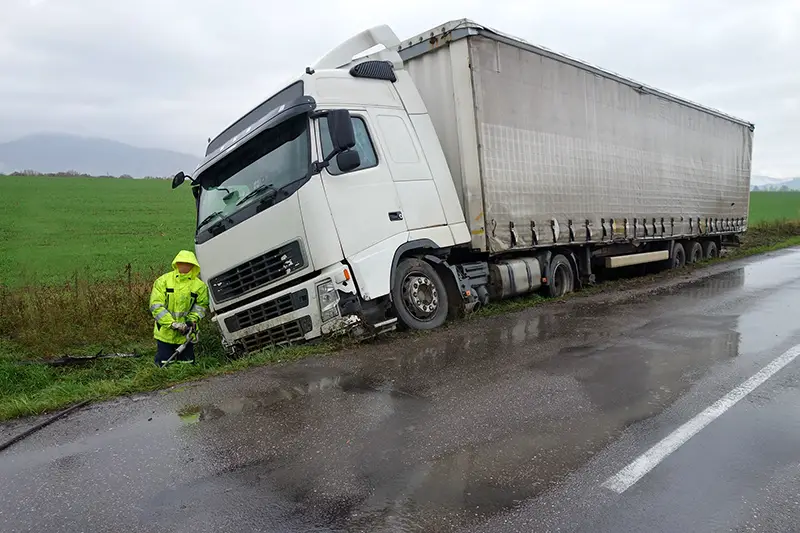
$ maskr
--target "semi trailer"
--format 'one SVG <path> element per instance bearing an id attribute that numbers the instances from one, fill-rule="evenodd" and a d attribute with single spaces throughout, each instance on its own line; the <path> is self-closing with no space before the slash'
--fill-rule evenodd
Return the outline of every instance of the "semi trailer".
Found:
<path id="1" fill-rule="evenodd" d="M 396 328 L 431 329 L 489 302 L 539 291 L 556 298 L 595 281 L 599 275 L 637 264 L 668 268 L 717 256 L 723 247 L 735 245 L 747 228 L 753 124 L 469 21 L 458 19 L 401 42 L 387 25 L 369 29 L 344 42 L 210 141 L 204 159 L 189 177 L 180 171 L 173 180 L 173 188 L 190 179 L 197 210 L 195 248 L 210 294 L 212 314 L 228 349 L 244 352 L 344 331 L 373 334 Z"/>

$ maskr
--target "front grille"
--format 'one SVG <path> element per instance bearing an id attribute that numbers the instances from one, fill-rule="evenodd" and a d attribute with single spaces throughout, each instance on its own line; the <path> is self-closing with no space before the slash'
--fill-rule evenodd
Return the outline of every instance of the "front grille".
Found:
<path id="1" fill-rule="evenodd" d="M 209 284 L 215 302 L 220 303 L 247 293 L 298 271 L 306 266 L 301 250 L 300 241 L 294 241 L 237 266 L 211 279 Z"/>
<path id="2" fill-rule="evenodd" d="M 311 331 L 312 327 L 312 321 L 308 315 L 297 320 L 285 323 L 244 338 L 239 341 L 243 345 L 245 352 L 251 352 L 261 348 L 294 342 L 302 340 L 305 334 Z"/>
<path id="3" fill-rule="evenodd" d="M 308 291 L 305 289 L 300 290 L 263 303 L 257 306 L 247 309 L 225 319 L 225 324 L 229 332 L 234 332 L 306 307 L 309 303 Z"/>

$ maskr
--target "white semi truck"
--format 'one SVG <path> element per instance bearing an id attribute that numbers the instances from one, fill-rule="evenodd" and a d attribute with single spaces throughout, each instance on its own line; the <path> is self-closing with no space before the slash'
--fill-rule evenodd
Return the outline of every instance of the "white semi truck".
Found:
<path id="1" fill-rule="evenodd" d="M 746 228 L 754 125 L 468 21 L 459 19 L 401 42 L 387 26 L 374 27 L 344 42 L 210 142 L 204 159 L 190 178 L 197 206 L 196 251 L 210 292 L 213 315 L 228 348 L 245 352 L 266 346 L 306 340 L 350 328 L 371 333 L 392 329 L 399 323 L 413 329 L 437 328 L 448 318 L 492 301 L 538 291 L 557 297 L 594 281 L 597 274 L 620 267 L 646 263 L 673 267 L 715 256 L 724 245 L 735 245 Z M 175 188 L 189 176 L 179 173 L 172 182 Z"/>

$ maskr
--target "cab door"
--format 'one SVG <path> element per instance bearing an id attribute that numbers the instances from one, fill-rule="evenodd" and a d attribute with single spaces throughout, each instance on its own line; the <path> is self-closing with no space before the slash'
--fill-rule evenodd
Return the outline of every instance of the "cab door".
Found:
<path id="1" fill-rule="evenodd" d="M 351 115 L 356 141 L 356 147 L 361 161 L 359 167 L 345 173 L 340 171 L 334 158 L 321 175 L 330 208 L 345 257 L 351 257 L 385 240 L 408 231 L 394 181 L 387 165 L 379 151 L 369 116 L 365 111 L 352 110 Z M 322 116 L 318 120 L 320 152 L 323 157 L 332 151 L 326 117 Z"/>
<path id="2" fill-rule="evenodd" d="M 442 203 L 429 166 L 408 114 L 403 110 L 378 108 L 371 111 L 370 116 L 379 133 L 380 143 L 386 156 L 384 160 L 388 167 L 395 185 L 407 228 L 410 231 L 447 225 Z"/>

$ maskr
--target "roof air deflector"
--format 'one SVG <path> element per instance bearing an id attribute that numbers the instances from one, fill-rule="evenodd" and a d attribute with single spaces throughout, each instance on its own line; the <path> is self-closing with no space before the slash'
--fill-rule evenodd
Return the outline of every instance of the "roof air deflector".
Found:
<path id="1" fill-rule="evenodd" d="M 391 61 L 395 69 L 402 69 L 403 63 L 396 51 L 400 44 L 400 40 L 388 25 L 380 25 L 366 30 L 345 41 L 330 51 L 313 66 L 314 70 L 342 68 L 354 62 L 354 57 L 363 52 L 381 46 L 385 49 L 366 57 L 371 58 L 377 55 L 382 59 Z"/>

